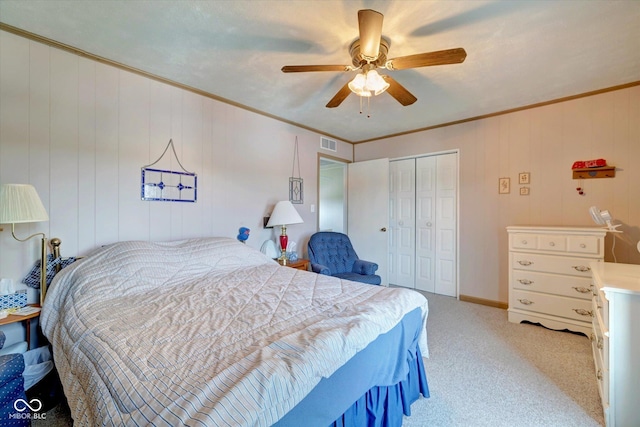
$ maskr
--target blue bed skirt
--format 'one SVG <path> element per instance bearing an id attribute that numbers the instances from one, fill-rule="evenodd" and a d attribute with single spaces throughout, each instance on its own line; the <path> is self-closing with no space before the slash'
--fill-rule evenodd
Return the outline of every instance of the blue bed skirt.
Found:
<path id="1" fill-rule="evenodd" d="M 398 427 L 402 426 L 403 415 L 411 416 L 410 405 L 418 399 L 421 393 L 426 399 L 429 395 L 427 379 L 421 354 L 419 348 L 415 348 L 414 360 L 410 366 L 410 371 L 407 378 L 392 386 L 375 386 L 368 391 L 357 401 L 338 419 L 329 426 L 332 427 Z"/>
<path id="2" fill-rule="evenodd" d="M 298 427 L 302 425 L 309 427 L 401 427 L 403 415 L 410 416 L 410 406 L 421 394 L 425 397 L 429 397 L 428 385 L 422 357 L 418 345 L 418 338 L 422 328 L 422 318 L 420 309 L 416 309 L 405 316 L 400 323 L 359 352 L 346 364 L 328 378 L 324 378 L 309 395 L 279 421 L 274 425 L 278 427 Z"/>

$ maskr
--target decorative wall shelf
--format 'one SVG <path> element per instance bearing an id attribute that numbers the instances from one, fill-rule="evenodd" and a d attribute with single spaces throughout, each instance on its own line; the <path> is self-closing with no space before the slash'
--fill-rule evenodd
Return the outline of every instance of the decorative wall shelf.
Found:
<path id="1" fill-rule="evenodd" d="M 578 169 L 573 169 L 573 179 L 580 179 L 603 178 L 611 178 L 615 177 L 615 166 L 605 166 L 601 167 Z"/>

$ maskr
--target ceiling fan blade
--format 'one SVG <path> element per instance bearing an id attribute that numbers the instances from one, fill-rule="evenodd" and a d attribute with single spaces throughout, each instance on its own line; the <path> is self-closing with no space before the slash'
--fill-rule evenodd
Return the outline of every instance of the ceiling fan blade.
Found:
<path id="1" fill-rule="evenodd" d="M 334 97 L 330 100 L 326 106 L 328 108 L 334 108 L 339 106 L 347 97 L 351 92 L 351 91 L 348 86 L 349 83 L 347 83 L 338 91 Z"/>
<path id="2" fill-rule="evenodd" d="M 386 74 L 381 76 L 389 85 L 386 91 L 388 93 L 399 102 L 404 106 L 410 105 L 416 102 L 418 99 L 405 88 L 394 79 Z"/>
<path id="3" fill-rule="evenodd" d="M 288 66 L 283 66 L 281 71 L 285 73 L 298 72 L 304 72 L 327 71 L 349 71 L 351 68 L 345 65 L 292 65 Z"/>
<path id="4" fill-rule="evenodd" d="M 454 49 L 450 49 L 426 53 L 412 55 L 390 59 L 385 65 L 387 69 L 394 70 L 398 70 L 428 66 L 462 63 L 466 57 L 466 51 L 462 48 L 456 48 Z"/>
<path id="5" fill-rule="evenodd" d="M 375 61 L 378 57 L 380 44 L 382 34 L 383 15 L 376 11 L 369 9 L 358 11 L 358 18 L 360 41 L 360 52 L 364 58 L 371 61 Z"/>

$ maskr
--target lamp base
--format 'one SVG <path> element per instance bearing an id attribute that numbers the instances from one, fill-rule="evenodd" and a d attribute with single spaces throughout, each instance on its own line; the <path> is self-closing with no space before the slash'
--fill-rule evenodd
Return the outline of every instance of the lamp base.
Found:
<path id="1" fill-rule="evenodd" d="M 283 250 L 281 255 L 277 260 L 280 265 L 286 266 L 288 261 L 286 255 L 286 251 Z"/>

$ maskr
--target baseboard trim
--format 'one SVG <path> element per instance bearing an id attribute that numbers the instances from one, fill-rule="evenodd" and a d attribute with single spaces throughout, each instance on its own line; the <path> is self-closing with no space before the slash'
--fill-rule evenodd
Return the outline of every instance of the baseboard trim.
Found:
<path id="1" fill-rule="evenodd" d="M 493 307 L 503 309 L 508 309 L 508 304 L 502 302 L 491 300 L 480 298 L 464 295 L 460 295 L 458 300 L 462 301 L 474 303 Z"/>

